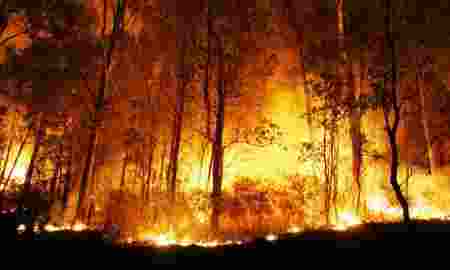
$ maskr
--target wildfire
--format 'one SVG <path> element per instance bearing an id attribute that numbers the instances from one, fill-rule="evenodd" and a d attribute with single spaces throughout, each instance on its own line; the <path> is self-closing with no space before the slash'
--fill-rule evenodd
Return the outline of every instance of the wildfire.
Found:
<path id="1" fill-rule="evenodd" d="M 226 245 L 231 245 L 235 244 L 238 245 L 242 244 L 242 241 L 233 241 L 229 240 L 225 241 L 211 240 L 213 241 L 195 241 L 188 239 L 184 239 L 178 240 L 169 234 L 164 233 L 159 235 L 147 235 L 141 238 L 140 237 L 140 241 L 157 247 L 180 246 L 184 246 L 183 247 L 195 245 L 196 246 L 212 248 L 214 247 Z"/>
<path id="2" fill-rule="evenodd" d="M 154 235 L 146 235 L 143 237 L 142 238 L 143 241 L 152 243 L 153 244 L 160 247 L 176 245 L 177 243 L 177 241 L 171 232 L 166 234 Z"/>
<path id="3" fill-rule="evenodd" d="M 347 211 L 340 213 L 338 216 L 337 222 L 334 226 L 335 229 L 340 230 L 345 230 L 351 227 L 358 225 L 360 225 L 362 222 L 360 218 L 360 217 L 349 211 Z"/>

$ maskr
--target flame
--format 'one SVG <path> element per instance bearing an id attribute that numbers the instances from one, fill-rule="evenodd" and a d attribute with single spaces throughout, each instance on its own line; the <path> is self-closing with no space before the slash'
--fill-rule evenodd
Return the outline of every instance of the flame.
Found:
<path id="1" fill-rule="evenodd" d="M 282 219 L 290 213 L 273 204 L 277 196 L 276 192 L 286 189 L 285 175 L 318 176 L 317 168 L 322 167 L 311 159 L 304 163 L 299 164 L 296 159 L 297 153 L 295 147 L 289 147 L 284 152 L 276 145 L 269 146 L 263 149 L 246 145 L 235 144 L 224 152 L 224 170 L 223 189 L 229 193 L 236 178 L 248 176 L 253 179 L 261 178 L 266 183 L 275 184 L 277 189 L 270 201 L 271 206 L 275 213 L 269 216 L 270 223 L 283 224 L 283 229 L 265 228 L 264 232 L 271 231 L 281 232 L 285 230 L 289 233 L 298 234 L 303 230 L 303 225 L 297 221 Z M 388 220 L 401 218 L 402 210 L 398 207 L 392 206 L 387 195 L 373 187 L 373 182 L 381 182 L 377 179 L 385 179 L 379 166 L 368 166 L 366 177 L 371 180 L 364 195 L 367 203 L 368 217 L 358 216 L 356 211 L 347 206 L 337 205 L 339 211 L 330 228 L 341 231 L 350 229 L 372 219 Z M 309 141 L 306 123 L 300 121 L 297 115 L 299 107 L 294 97 L 285 89 L 281 89 L 267 102 L 271 119 L 287 132 L 283 144 L 291 146 L 296 144 L 300 141 Z M 159 247 L 180 246 L 188 246 L 193 245 L 210 248 L 225 245 L 241 245 L 247 241 L 243 236 L 236 240 L 225 239 L 219 240 L 200 241 L 194 236 L 196 228 L 191 228 L 189 221 L 179 219 L 177 224 L 185 224 L 191 231 L 181 239 L 177 238 L 177 232 L 171 231 L 165 231 L 160 228 L 145 231 L 123 239 L 126 243 L 131 244 L 136 241 Z M 180 177 L 187 180 L 183 182 L 183 191 L 189 192 L 206 187 L 208 171 L 208 162 L 200 162 L 199 157 L 186 150 L 180 168 Z M 448 219 L 448 214 L 420 195 L 419 187 L 412 187 L 415 199 L 411 201 L 411 214 L 413 218 L 428 219 L 434 218 L 443 219 Z M 339 138 L 340 150 L 338 175 L 344 179 L 351 178 L 351 170 L 343 163 L 351 154 L 351 144 L 345 144 L 345 138 Z M 82 223 L 78 223 L 73 226 L 67 224 L 62 226 L 46 225 L 44 229 L 49 232 L 68 230 L 79 232 L 89 229 L 87 225 Z M 29 159 L 29 153 L 24 151 L 24 162 L 19 162 L 13 172 L 12 177 L 23 183 L 26 173 L 27 165 L 25 161 Z M 209 211 L 197 210 L 191 215 L 194 221 L 202 225 L 208 225 Z M 256 222 L 257 218 L 245 211 L 241 212 L 237 216 L 232 216 L 227 222 L 240 222 L 243 215 L 247 215 L 245 222 Z M 279 235 L 273 233 L 265 234 L 265 241 L 273 242 L 279 240 Z M 345 190 L 346 181 L 339 181 L 341 186 L 337 187 L 338 191 Z M 25 225 L 19 225 L 18 232 L 26 229 Z M 318 212 L 317 209 L 306 209 L 305 212 Z M 281 88 L 272 81 L 270 87 Z M 243 194 L 231 194 L 236 197 Z M 313 139 L 319 141 L 319 136 Z M 294 197 L 288 199 L 295 201 Z"/>
<path id="2" fill-rule="evenodd" d="M 79 223 L 78 223 L 74 225 L 72 229 L 75 231 L 79 232 L 82 231 L 86 230 L 88 228 L 85 224 Z"/>
<path id="3" fill-rule="evenodd" d="M 159 235 L 155 235 L 157 236 L 149 235 L 144 237 L 143 239 L 144 241 L 148 241 L 154 244 L 154 245 L 162 247 L 167 246 L 175 245 L 177 242 L 173 235 L 169 234 L 163 234 Z"/>
<path id="4" fill-rule="evenodd" d="M 289 228 L 288 232 L 293 234 L 297 234 L 301 232 L 301 228 L 298 226 L 293 226 Z"/>
<path id="5" fill-rule="evenodd" d="M 77 223 L 72 226 L 68 224 L 65 224 L 61 226 L 57 226 L 53 224 L 48 224 L 44 226 L 44 230 L 48 232 L 53 232 L 67 230 L 65 231 L 70 231 L 81 232 L 89 229 L 89 227 L 85 224 L 81 223 Z"/>
<path id="6" fill-rule="evenodd" d="M 18 233 L 23 233 L 26 229 L 26 225 L 22 224 L 18 225 L 17 229 Z"/>
<path id="7" fill-rule="evenodd" d="M 265 238 L 266 240 L 272 242 L 277 240 L 279 238 L 274 234 L 268 234 Z"/>

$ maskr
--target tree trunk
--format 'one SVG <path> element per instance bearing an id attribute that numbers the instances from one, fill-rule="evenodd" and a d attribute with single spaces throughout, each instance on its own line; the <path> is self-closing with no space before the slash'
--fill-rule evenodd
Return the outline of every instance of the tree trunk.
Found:
<path id="1" fill-rule="evenodd" d="M 207 60 L 205 68 L 205 73 L 203 89 L 203 93 L 204 101 L 206 109 L 206 141 L 202 148 L 202 152 L 200 166 L 201 166 L 200 171 L 202 171 L 203 167 L 203 162 L 205 159 L 206 154 L 209 147 L 212 134 L 211 125 L 211 105 L 209 91 L 209 86 L 211 59 L 211 42 L 210 38 L 212 29 L 212 20 L 210 16 L 210 12 L 208 7 L 207 31 L 208 31 L 207 37 L 208 35 L 207 46 Z M 208 170 L 206 173 L 207 181 L 206 185 L 207 185 L 206 189 L 208 192 L 211 176 L 212 160 L 211 158 L 208 166 Z"/>
<path id="2" fill-rule="evenodd" d="M 101 73 L 100 82 L 95 102 L 95 109 L 89 133 L 88 148 L 87 156 L 80 183 L 80 191 L 76 209 L 75 221 L 83 216 L 83 209 L 82 209 L 87 186 L 88 182 L 89 174 L 92 162 L 93 154 L 96 148 L 97 134 L 97 127 L 100 114 L 104 109 L 108 78 L 108 73 L 111 65 L 113 53 L 116 43 L 117 34 L 121 32 L 123 27 L 122 22 L 125 11 L 125 6 L 121 1 L 117 1 L 117 5 L 113 19 L 113 28 L 110 37 L 108 38 L 109 44 L 105 50 L 104 59 L 104 64 Z M 103 33 L 102 34 L 105 39 L 106 37 L 106 18 L 104 21 Z M 106 17 L 107 15 L 106 0 L 104 3 L 104 12 L 103 16 Z"/>
<path id="3" fill-rule="evenodd" d="M 179 47 L 180 52 L 177 73 L 178 78 L 177 79 L 176 102 L 175 114 L 173 122 L 172 133 L 172 140 L 170 154 L 170 159 L 168 175 L 168 186 L 169 198 L 172 204 L 175 205 L 176 195 L 176 186 L 178 167 L 178 162 L 180 150 L 181 142 L 181 136 L 183 123 L 184 105 L 185 101 L 186 73 L 187 71 L 185 66 L 186 49 L 186 38 L 184 37 L 184 33 L 182 33 L 183 36 L 180 42 Z"/>
<path id="4" fill-rule="evenodd" d="M 390 57 L 386 56 L 387 60 L 391 59 L 391 100 L 386 102 L 386 97 L 384 97 L 383 107 L 385 127 L 388 135 L 391 156 L 390 165 L 390 183 L 393 188 L 394 192 L 403 212 L 403 219 L 406 224 L 410 224 L 410 217 L 408 201 L 404 196 L 401 190 L 401 188 L 398 182 L 398 170 L 399 162 L 397 138 L 396 137 L 400 119 L 400 107 L 398 97 L 398 82 L 397 78 L 398 72 L 396 45 L 396 41 L 393 36 L 393 23 L 394 11 L 391 0 L 385 0 L 385 26 L 386 28 L 385 32 L 387 39 L 386 41 L 387 47 L 386 53 L 391 53 Z M 395 114 L 392 125 L 389 119 L 389 115 L 391 111 Z M 385 71 L 384 84 L 386 87 L 389 79 L 387 74 Z"/>
<path id="5" fill-rule="evenodd" d="M 426 142 L 427 151 L 427 155 L 429 163 L 429 167 L 432 175 L 437 175 L 439 170 L 440 164 L 438 156 L 439 156 L 439 149 L 436 148 L 437 144 L 434 142 L 432 134 L 432 129 L 430 126 L 430 121 L 432 120 L 432 116 L 430 114 L 432 105 L 430 103 L 431 97 L 427 96 L 427 92 L 431 96 L 431 91 L 426 91 L 425 80 L 425 71 L 422 63 L 420 63 L 420 57 L 422 50 L 417 54 L 416 59 L 417 70 L 416 73 L 416 85 L 418 89 L 420 98 L 421 118 L 424 134 Z"/>
<path id="6" fill-rule="evenodd" d="M 213 233 L 218 233 L 219 229 L 219 222 L 221 210 L 221 206 L 223 171 L 223 135 L 224 127 L 225 105 L 225 87 L 224 52 L 223 45 L 219 43 L 219 64 L 218 82 L 217 91 L 217 101 L 216 124 L 212 154 L 213 162 L 212 174 L 213 174 L 212 206 L 211 223 Z"/>
<path id="7" fill-rule="evenodd" d="M 370 83 L 368 78 L 369 70 L 369 51 L 368 47 L 362 49 L 361 56 L 361 60 L 360 65 L 361 63 L 360 76 L 360 94 L 364 96 L 370 95 Z M 361 214 L 366 215 L 367 211 L 366 194 L 364 192 L 364 184 L 360 180 L 361 185 L 360 192 L 360 207 L 363 213 Z M 363 137 L 362 130 L 361 128 L 360 139 L 361 139 L 360 143 L 361 163 L 362 163 L 362 159 L 363 143 L 362 141 Z M 364 122 L 368 121 L 370 112 L 367 113 L 363 121 L 361 111 L 360 113 L 360 124 L 362 125 L 364 120 Z M 363 168 L 363 164 L 361 164 L 360 170 Z M 370 126 L 367 124 L 366 127 L 367 128 Z M 365 135 L 368 136 L 368 134 Z M 361 171 L 360 174 L 361 176 Z"/>
<path id="8" fill-rule="evenodd" d="M 306 117 L 308 129 L 308 138 L 311 143 L 313 140 L 313 134 L 312 113 L 311 115 L 312 109 L 312 97 L 310 89 L 306 81 L 306 73 L 304 59 L 304 44 L 305 42 L 302 34 L 300 33 L 297 35 L 299 36 L 298 47 L 299 52 L 298 59 L 299 70 L 298 77 L 298 85 L 299 91 L 303 90 L 305 101 L 305 107 Z"/>
<path id="9" fill-rule="evenodd" d="M 68 205 L 68 201 L 72 183 L 71 184 L 72 173 L 71 175 L 72 167 L 72 147 L 70 147 L 69 152 L 70 152 L 70 156 L 67 164 L 65 174 L 64 176 L 63 193 L 62 199 L 63 203 L 63 212 L 67 209 Z"/>
<path id="10" fill-rule="evenodd" d="M 84 201 L 88 185 L 89 174 L 90 174 L 93 157 L 94 152 L 96 147 L 97 135 L 97 130 L 95 127 L 90 129 L 89 139 L 89 143 L 87 151 L 87 155 L 80 183 L 78 200 L 76 208 L 76 213 L 74 221 L 74 224 L 77 220 L 81 221 L 84 216 Z"/>
<path id="11" fill-rule="evenodd" d="M 128 153 L 126 151 L 124 158 L 123 157 L 123 162 L 121 174 L 120 189 L 119 188 L 120 192 L 121 196 L 122 196 L 126 185 L 125 181 L 126 177 L 126 173 L 129 157 Z"/>
<path id="12" fill-rule="evenodd" d="M 403 194 L 400 186 L 398 182 L 398 169 L 399 165 L 398 154 L 398 145 L 396 139 L 395 132 L 389 132 L 389 142 L 391 155 L 390 166 L 390 178 L 389 178 L 391 186 L 392 186 L 395 193 L 397 199 L 402 209 L 403 213 L 403 219 L 406 224 L 410 223 L 409 205 L 407 200 Z"/>
<path id="13" fill-rule="evenodd" d="M 163 147 L 163 152 L 161 156 L 160 165 L 159 176 L 160 186 L 159 190 L 160 189 L 161 191 L 162 185 L 163 187 L 162 182 L 164 178 L 165 169 L 165 162 L 167 155 L 168 150 L 167 147 Z M 168 190 L 167 191 L 168 193 Z"/>
<path id="14" fill-rule="evenodd" d="M 146 202 L 148 202 L 150 195 L 151 180 L 153 176 L 152 168 L 154 153 L 155 145 L 152 141 L 150 144 L 150 150 L 148 160 L 146 177 L 145 178 L 145 182 L 143 186 L 142 195 L 143 200 Z"/>
<path id="15" fill-rule="evenodd" d="M 350 131 L 352 142 L 352 169 L 353 183 L 355 195 L 355 209 L 359 212 L 361 205 L 361 187 L 362 189 L 361 180 L 362 158 L 362 151 L 361 128 L 361 115 L 359 107 L 354 107 L 351 113 L 350 126 Z M 354 100 L 358 105 L 358 100 L 361 94 L 361 85 L 362 81 L 361 79 L 362 75 L 361 56 L 360 57 L 360 61 L 353 63 L 353 96 Z"/>
<path id="16" fill-rule="evenodd" d="M 167 189 L 169 193 L 169 198 L 172 204 L 175 204 L 176 196 L 176 183 L 178 167 L 178 159 L 180 150 L 181 138 L 181 132 L 182 116 L 180 112 L 180 107 L 178 103 L 179 101 L 179 97 L 177 97 L 177 112 L 173 123 L 172 132 L 172 140 L 170 152 L 170 157 L 168 169 L 168 185 Z"/>

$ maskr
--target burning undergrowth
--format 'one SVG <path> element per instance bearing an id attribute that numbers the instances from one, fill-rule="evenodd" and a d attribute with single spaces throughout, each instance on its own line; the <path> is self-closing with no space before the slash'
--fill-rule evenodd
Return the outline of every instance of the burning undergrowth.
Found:
<path id="1" fill-rule="evenodd" d="M 341 231 L 369 222 L 395 222 L 401 219 L 401 210 L 397 205 L 389 190 L 382 192 L 365 195 L 365 207 L 360 211 L 338 206 L 328 214 L 337 216 L 330 219 L 329 225 L 323 222 L 323 204 L 320 189 L 314 189 L 305 183 L 317 184 L 318 179 L 298 176 L 290 176 L 284 186 L 280 182 L 242 177 L 236 180 L 232 187 L 223 193 L 221 205 L 220 234 L 212 234 L 210 225 L 211 207 L 210 193 L 200 189 L 177 193 L 177 201 L 173 204 L 165 192 L 154 192 L 147 201 L 143 201 L 137 196 L 123 192 L 113 192 L 107 204 L 102 207 L 98 205 L 88 213 L 86 221 L 71 228 L 64 224 L 65 220 L 52 219 L 45 229 L 50 230 L 66 229 L 81 230 L 91 228 L 102 228 L 105 224 L 117 224 L 120 229 L 120 239 L 127 242 L 134 241 L 160 246 L 175 245 L 189 245 L 193 243 L 204 246 L 212 246 L 241 243 L 259 237 L 264 237 L 268 241 L 276 241 L 279 235 L 290 232 L 295 233 L 310 229 L 325 228 Z M 416 191 L 410 200 L 411 215 L 416 219 L 430 219 L 448 220 L 447 202 L 435 198 L 437 182 L 433 189 L 432 185 L 420 192 Z M 414 190 L 413 181 L 409 187 Z"/>

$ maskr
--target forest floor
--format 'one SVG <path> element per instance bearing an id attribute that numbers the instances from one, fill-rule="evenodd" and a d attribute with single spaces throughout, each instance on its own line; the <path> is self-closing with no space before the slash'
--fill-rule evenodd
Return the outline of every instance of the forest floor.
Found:
<path id="1" fill-rule="evenodd" d="M 23 251 L 30 247 L 36 252 L 55 252 L 64 256 L 76 253 L 78 258 L 105 256 L 113 260 L 118 258 L 129 259 L 135 259 L 140 258 L 151 264 L 179 264 L 187 262 L 205 262 L 231 259 L 241 261 L 259 261 L 263 262 L 270 258 L 289 256 L 293 260 L 308 258 L 292 257 L 285 254 L 302 254 L 303 250 L 323 252 L 329 249 L 368 248 L 377 247 L 376 257 L 393 248 L 399 252 L 412 248 L 416 250 L 439 248 L 441 244 L 445 245 L 449 243 L 450 237 L 450 221 L 433 220 L 415 221 L 409 226 L 399 223 L 378 223 L 364 224 L 345 231 L 334 231 L 328 230 L 304 232 L 299 234 L 289 234 L 279 235 L 275 241 L 269 241 L 263 238 L 254 240 L 240 245 L 230 245 L 211 248 L 195 246 L 184 247 L 180 246 L 154 247 L 137 243 L 114 245 L 108 244 L 103 240 L 101 232 L 90 231 L 78 232 L 67 231 L 47 232 L 35 235 L 32 241 L 15 241 L 19 240 L 12 228 L 15 221 L 13 216 L 0 216 L 1 233 L 0 240 L 14 240 Z"/>

